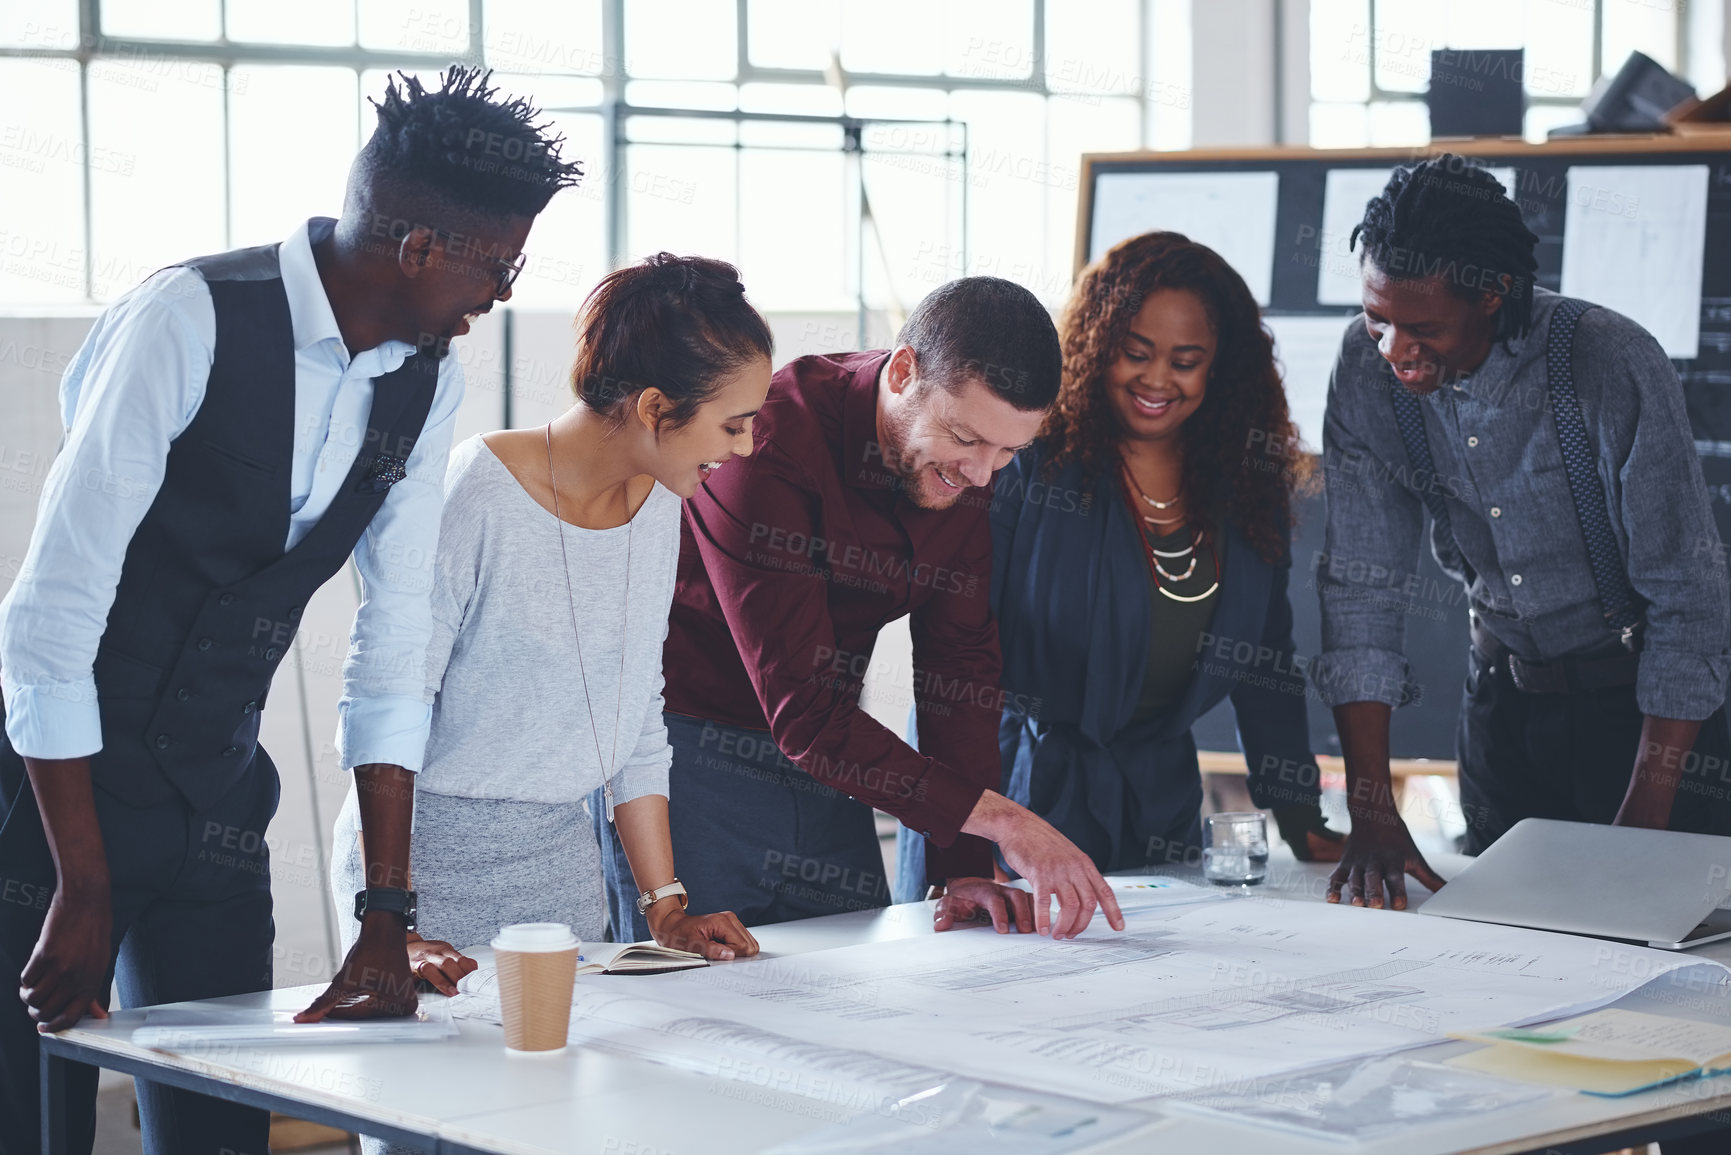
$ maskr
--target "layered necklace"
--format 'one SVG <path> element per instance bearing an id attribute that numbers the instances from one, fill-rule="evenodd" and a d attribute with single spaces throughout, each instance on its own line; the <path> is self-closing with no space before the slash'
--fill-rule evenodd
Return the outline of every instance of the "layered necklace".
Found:
<path id="1" fill-rule="evenodd" d="M 565 541 L 564 524 L 559 512 L 559 495 L 551 443 L 551 422 L 545 428 L 548 467 L 553 493 L 554 512 L 559 539 L 573 633 L 584 694 L 598 765 L 603 767 L 603 783 L 607 821 L 612 822 L 614 814 L 612 780 L 618 759 L 617 752 L 624 686 L 625 660 L 627 645 L 624 622 L 621 628 L 621 655 L 611 764 L 603 764 L 578 627 L 574 596 Z M 627 524 L 626 576 L 624 594 L 624 613 L 628 619 L 630 599 L 629 590 L 631 576 L 631 544 L 635 518 L 629 516 Z"/>
<path id="2" fill-rule="evenodd" d="M 1189 603 L 1199 602 L 1213 595 L 1219 587 L 1219 569 L 1218 556 L 1204 530 L 1189 524 L 1187 516 L 1181 515 L 1163 518 L 1156 515 L 1177 507 L 1183 498 L 1182 489 L 1170 499 L 1161 501 L 1143 491 L 1126 462 L 1121 462 L 1120 483 L 1127 503 L 1147 526 L 1185 525 L 1189 533 L 1189 542 L 1183 549 L 1171 550 L 1156 549 L 1147 529 L 1140 530 L 1137 535 L 1143 547 L 1152 583 L 1161 595 L 1176 602 Z M 1214 578 L 1208 589 L 1193 595 L 1179 594 L 1169 587 L 1194 577 L 1198 566 L 1199 550 L 1204 543 L 1209 546 Z M 1188 564 L 1180 574 L 1166 570 L 1164 561 L 1170 560 L 1175 564 L 1188 557 Z"/>

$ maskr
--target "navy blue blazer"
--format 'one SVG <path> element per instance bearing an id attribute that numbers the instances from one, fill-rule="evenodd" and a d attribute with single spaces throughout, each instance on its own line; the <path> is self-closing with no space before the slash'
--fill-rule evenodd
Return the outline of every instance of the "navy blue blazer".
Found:
<path id="1" fill-rule="evenodd" d="M 994 561 L 990 595 L 1002 647 L 1004 707 L 999 730 L 1003 793 L 1052 822 L 1104 871 L 1199 860 L 1202 787 L 1191 725 L 1224 698 L 1232 698 L 1253 801 L 1261 808 L 1318 803 L 1319 775 L 1309 742 L 1304 667 L 1295 654 L 1288 589 L 1290 556 L 1273 565 L 1262 559 L 1235 528 L 1219 535 L 1221 583 L 1210 628 L 1200 639 L 1193 676 L 1183 697 L 1166 711 L 1134 722 L 1147 661 L 1152 595 L 1139 532 L 1110 471 L 1085 484 L 1081 466 L 1073 464 L 1046 478 L 1040 446 L 1025 450 L 996 478 L 991 514 Z M 923 897 L 924 864 L 920 839 L 900 839 L 896 901 Z"/>
<path id="2" fill-rule="evenodd" d="M 1050 820 L 1106 871 L 1197 856 L 1202 788 L 1191 727 L 1197 718 L 1230 696 L 1255 804 L 1266 808 L 1318 801 L 1318 772 L 1309 744 L 1303 664 L 1295 656 L 1288 594 L 1289 556 L 1274 565 L 1264 561 L 1234 527 L 1218 535 L 1222 579 L 1210 628 L 1201 638 L 1189 688 L 1171 708 L 1135 723 L 1147 658 L 1152 594 L 1139 532 L 1110 472 L 1087 481 L 1076 464 L 1045 478 L 1040 447 L 1025 450 L 997 478 L 992 509 L 994 568 L 990 599 L 1000 630 L 1006 701 L 999 734 L 1005 793 Z"/>

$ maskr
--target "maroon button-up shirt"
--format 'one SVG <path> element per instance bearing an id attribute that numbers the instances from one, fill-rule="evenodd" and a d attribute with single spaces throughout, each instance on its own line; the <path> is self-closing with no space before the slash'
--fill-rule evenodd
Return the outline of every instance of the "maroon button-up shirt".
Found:
<path id="1" fill-rule="evenodd" d="M 726 464 L 686 503 L 678 577 L 664 659 L 666 708 L 681 714 L 770 731 L 780 750 L 813 778 L 893 815 L 928 838 L 929 879 L 992 875 L 990 843 L 959 831 L 984 790 L 999 786 L 1000 649 L 987 595 L 993 560 L 987 513 L 989 490 L 971 489 L 948 511 L 925 511 L 906 500 L 883 461 L 875 427 L 878 379 L 887 351 L 800 358 L 778 371 L 754 426 L 754 453 Z M 881 626 L 910 614 L 920 752 L 869 716 L 858 704 L 861 682 Z"/>

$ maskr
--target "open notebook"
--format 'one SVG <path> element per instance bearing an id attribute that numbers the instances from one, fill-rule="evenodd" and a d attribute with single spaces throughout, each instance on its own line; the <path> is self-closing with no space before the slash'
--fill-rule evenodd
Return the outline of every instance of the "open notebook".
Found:
<path id="1" fill-rule="evenodd" d="M 1521 1081 L 1569 1087 L 1591 1094 L 1615 1097 L 1686 1079 L 1731 1074 L 1731 1026 L 1612 1008 L 1538 1027 L 1503 1029 L 1457 1034 L 1453 1037 L 1490 1044 L 1486 1048 L 1447 1060 L 1451 1065 Z"/>
<path id="2" fill-rule="evenodd" d="M 592 960 L 585 960 L 577 969 L 577 975 L 608 974 L 615 975 L 628 974 L 639 975 L 656 974 L 710 965 L 701 954 L 661 946 L 653 943 L 625 944 L 609 959 L 590 956 Z M 604 948 L 596 947 L 594 952 L 599 955 Z"/>

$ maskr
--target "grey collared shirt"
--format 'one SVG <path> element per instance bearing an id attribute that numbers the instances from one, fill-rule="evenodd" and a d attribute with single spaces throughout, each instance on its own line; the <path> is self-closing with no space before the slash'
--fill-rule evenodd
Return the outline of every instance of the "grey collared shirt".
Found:
<path id="1" fill-rule="evenodd" d="M 1533 661 L 1604 649 L 1618 636 L 1604 621 L 1549 408 L 1545 364 L 1546 336 L 1558 295 L 1538 290 L 1529 335 L 1496 346 L 1478 371 L 1420 401 L 1436 475 L 1417 476 L 1407 461 L 1388 390 L 1393 377 L 1359 315 L 1348 327 L 1331 381 L 1324 430 L 1323 470 L 1327 496 L 1326 554 L 1314 562 L 1322 614 L 1322 651 L 1311 672 L 1324 702 L 1382 701 L 1394 707 L 1419 696 L 1403 652 L 1406 616 L 1460 596 L 1420 576 L 1417 563 L 1425 517 L 1420 487 L 1433 487 L 1445 497 L 1458 550 L 1473 574 L 1445 564 L 1485 626 L 1511 651 Z M 1631 585 L 1648 606 L 1636 697 L 1645 715 L 1702 720 L 1724 704 L 1731 653 L 1731 590 L 1676 371 L 1655 340 L 1631 320 L 1603 307 L 1582 316 L 1573 346 L 1575 383 L 1613 528 Z M 1449 557 L 1447 543 L 1439 552 L 1433 524 L 1432 555 Z"/>

